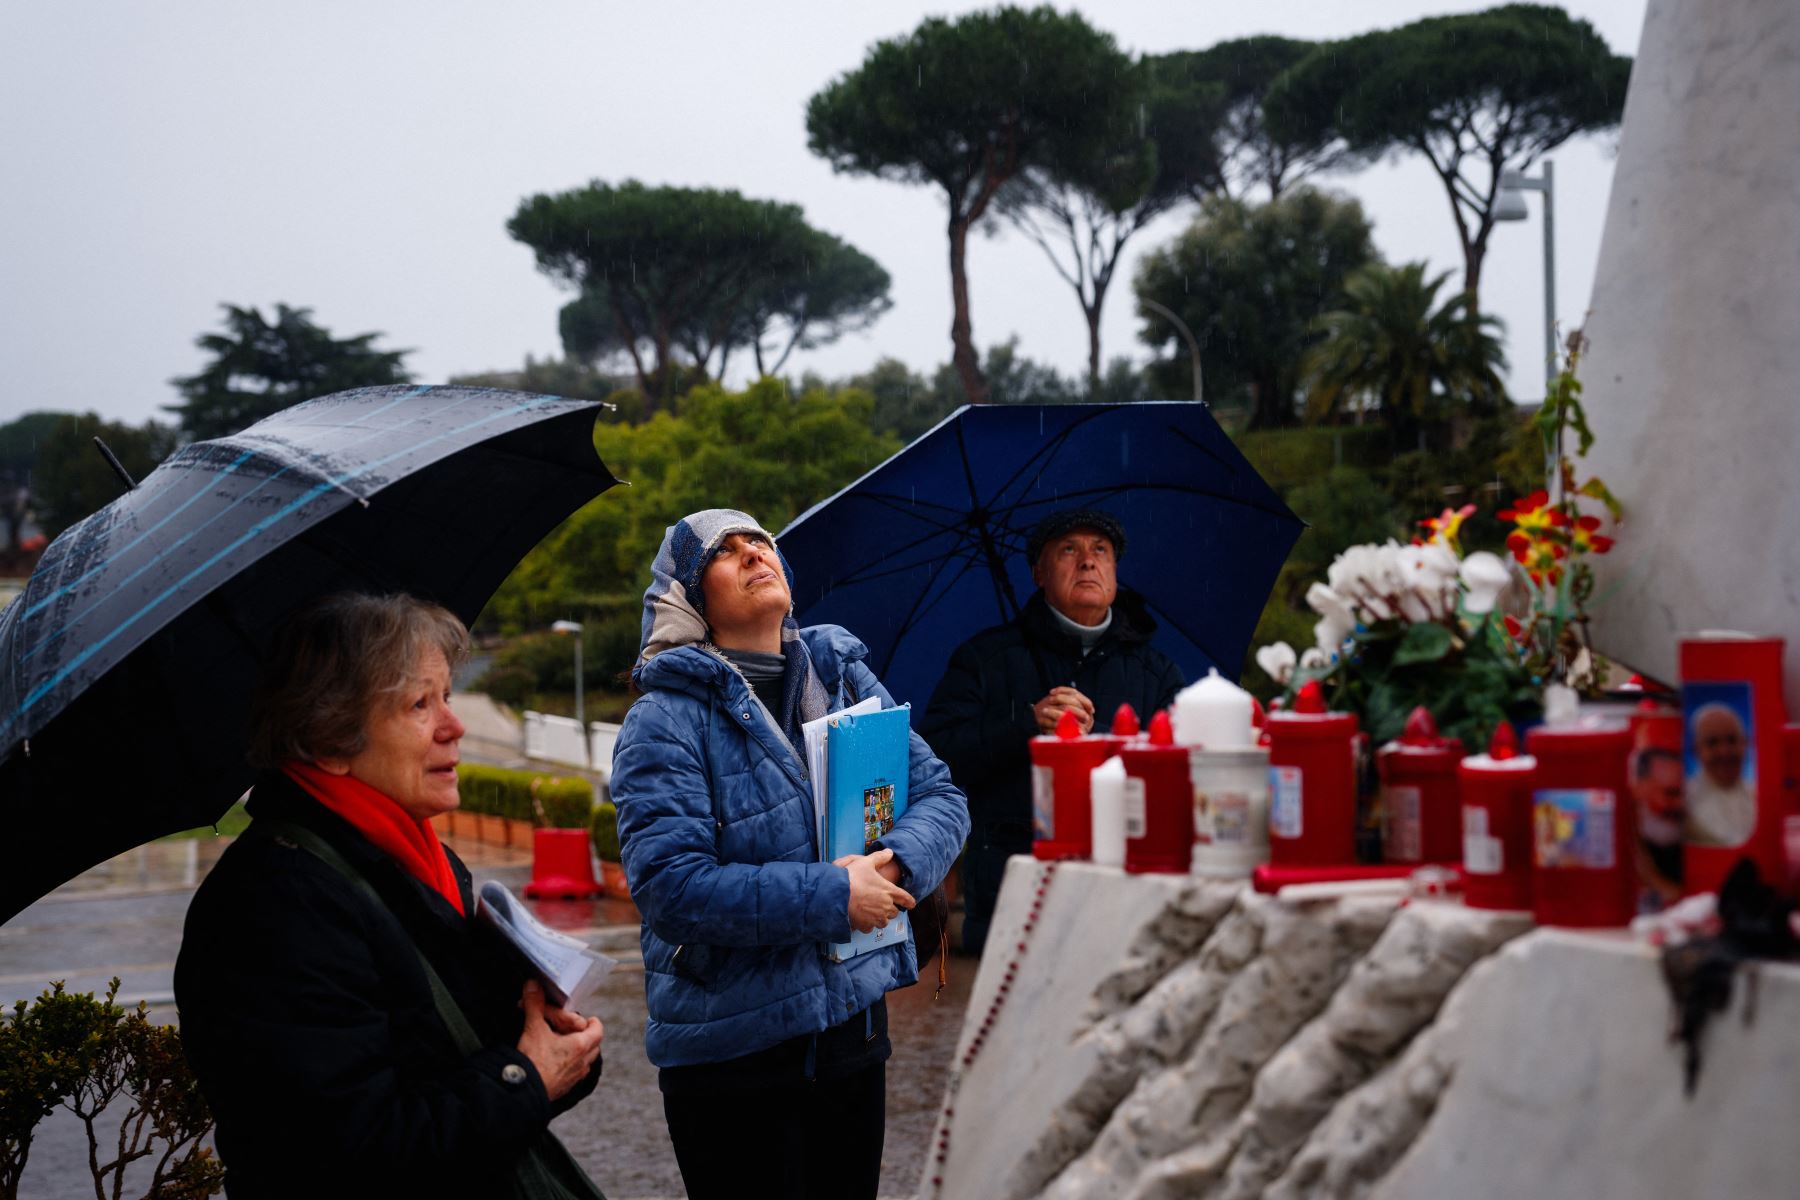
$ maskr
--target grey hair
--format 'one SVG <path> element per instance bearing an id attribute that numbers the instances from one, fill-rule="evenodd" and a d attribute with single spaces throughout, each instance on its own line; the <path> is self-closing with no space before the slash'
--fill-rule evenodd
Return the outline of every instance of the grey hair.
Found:
<path id="1" fill-rule="evenodd" d="M 368 718 L 379 697 L 406 688 L 422 653 L 435 646 L 454 670 L 468 656 L 469 634 L 462 622 L 446 608 L 403 594 L 380 596 L 345 592 L 316 601 L 292 616 L 279 631 L 251 703 L 249 759 L 257 767 L 274 767 L 291 760 L 314 762 L 323 757 L 352 757 L 366 747 Z"/>

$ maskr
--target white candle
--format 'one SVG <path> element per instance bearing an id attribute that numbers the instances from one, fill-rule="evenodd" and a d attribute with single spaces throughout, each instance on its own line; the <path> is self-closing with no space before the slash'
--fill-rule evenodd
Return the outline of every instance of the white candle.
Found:
<path id="1" fill-rule="evenodd" d="M 1255 736 L 1252 726 L 1252 699 L 1250 694 L 1223 678 L 1213 667 L 1206 677 L 1180 692 L 1174 702 L 1175 737 L 1179 743 L 1208 750 L 1232 750 L 1255 746 Z"/>
<path id="2" fill-rule="evenodd" d="M 1090 772 L 1091 817 L 1092 825 L 1092 861 L 1098 865 L 1123 867 L 1125 855 L 1126 829 L 1125 796 L 1127 777 L 1123 762 L 1115 755 Z"/>

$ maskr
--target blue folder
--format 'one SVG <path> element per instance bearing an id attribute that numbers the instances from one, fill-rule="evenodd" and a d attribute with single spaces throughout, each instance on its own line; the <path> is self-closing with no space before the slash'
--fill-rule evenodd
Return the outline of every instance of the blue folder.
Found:
<path id="1" fill-rule="evenodd" d="M 906 705 L 858 715 L 845 714 L 829 719 L 826 732 L 828 756 L 822 856 L 827 863 L 845 855 L 870 853 L 870 846 L 892 828 L 907 806 L 910 753 L 910 707 Z M 909 916 L 903 911 L 883 928 L 853 934 L 849 942 L 828 944 L 826 954 L 834 961 L 842 961 L 864 953 L 903 946 L 910 936 Z"/>

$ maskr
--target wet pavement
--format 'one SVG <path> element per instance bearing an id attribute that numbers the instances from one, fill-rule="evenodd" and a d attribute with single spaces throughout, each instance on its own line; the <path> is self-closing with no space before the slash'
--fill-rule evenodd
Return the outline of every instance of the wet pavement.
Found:
<path id="1" fill-rule="evenodd" d="M 194 888 L 227 839 L 154 843 L 97 868 L 0 925 L 0 1006 L 35 997 L 53 980 L 65 980 L 70 990 L 103 993 L 111 976 L 121 978 L 120 1001 L 131 1006 L 144 999 L 157 1020 L 178 1024 L 171 982 L 185 912 Z M 612 1200 L 683 1195 L 680 1177 L 665 1129 L 655 1070 L 642 1053 L 645 1011 L 635 909 L 627 901 L 529 901 L 546 923 L 574 934 L 620 960 L 596 1004 L 606 1027 L 604 1079 L 592 1097 L 555 1122 L 556 1132 Z M 888 1071 L 889 1108 L 881 1196 L 910 1197 L 916 1190 L 977 964 L 971 959 L 952 957 L 948 985 L 935 1000 L 936 970 L 922 983 L 889 996 L 890 1034 L 895 1049 Z M 40 1200 L 72 1200 L 93 1195 L 85 1135 L 75 1117 L 60 1110 L 38 1127 L 19 1195 Z M 480 881 L 495 878 L 517 889 L 530 877 L 529 857 L 515 851 L 452 842 Z"/>

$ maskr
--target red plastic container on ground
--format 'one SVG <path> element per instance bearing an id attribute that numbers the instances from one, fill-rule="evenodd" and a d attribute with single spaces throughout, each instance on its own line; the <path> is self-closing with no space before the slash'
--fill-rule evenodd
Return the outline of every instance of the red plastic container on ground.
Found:
<path id="1" fill-rule="evenodd" d="M 1527 749 L 1538 760 L 1533 790 L 1533 911 L 1538 923 L 1578 927 L 1626 926 L 1637 912 L 1633 807 L 1627 783 L 1627 764 L 1632 736 L 1626 724 L 1615 722 L 1582 723 L 1563 726 L 1540 726 L 1527 733 Z"/>
<path id="2" fill-rule="evenodd" d="M 1359 725 L 1356 714 L 1326 712 L 1317 682 L 1308 682 L 1296 697 L 1293 710 L 1270 711 L 1263 730 L 1268 739 L 1271 782 L 1269 833 L 1272 865 L 1338 865 L 1355 863 L 1354 845 L 1357 789 L 1354 745 Z"/>
<path id="3" fill-rule="evenodd" d="M 1429 710 L 1421 706 L 1412 710 L 1401 737 L 1384 745 L 1376 755 L 1381 784 L 1384 862 L 1399 864 L 1460 861 L 1462 854 L 1462 820 L 1457 764 L 1464 756 L 1460 740 L 1441 736 Z"/>
<path id="4" fill-rule="evenodd" d="M 1486 754 L 1465 757 L 1458 765 L 1461 789 L 1463 885 L 1465 904 L 1476 909 L 1531 910 L 1532 906 L 1532 792 L 1537 760 L 1517 754 L 1517 742 L 1511 726 L 1503 721 L 1496 728 Z"/>
<path id="5" fill-rule="evenodd" d="M 1092 852 L 1091 770 L 1117 752 L 1124 739 L 1103 735 L 1082 735 L 1073 712 L 1064 712 L 1054 735 L 1033 737 L 1029 745 L 1031 759 L 1034 831 L 1033 854 L 1039 860 L 1088 859 Z"/>
<path id="6" fill-rule="evenodd" d="M 1191 864 L 1194 832 L 1193 795 L 1190 773 L 1190 747 L 1175 744 L 1169 714 L 1160 710 L 1152 717 L 1148 737 L 1127 742 L 1118 752 L 1127 773 L 1125 869 L 1130 872 L 1188 873 Z"/>
<path id="7" fill-rule="evenodd" d="M 1783 639 L 1711 632 L 1683 640 L 1678 651 L 1684 731 L 1686 836 L 1684 850 L 1683 887 L 1689 894 L 1716 890 L 1739 858 L 1751 857 L 1765 881 L 1782 880 L 1786 868 L 1783 840 L 1785 817 L 1783 728 L 1787 721 L 1782 682 Z"/>
<path id="8" fill-rule="evenodd" d="M 602 889 L 594 874 L 591 837 L 588 830 L 536 828 L 533 832 L 533 876 L 523 889 L 527 898 L 587 898 L 600 894 Z"/>

